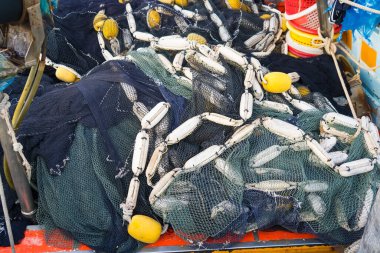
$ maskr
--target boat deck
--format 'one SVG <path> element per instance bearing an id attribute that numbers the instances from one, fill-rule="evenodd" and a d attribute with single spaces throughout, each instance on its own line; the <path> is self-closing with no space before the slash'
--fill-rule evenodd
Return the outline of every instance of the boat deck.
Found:
<path id="1" fill-rule="evenodd" d="M 226 253 L 231 252 L 235 253 L 264 252 L 301 252 L 305 253 L 330 252 L 337 252 L 335 248 L 324 244 L 317 239 L 314 235 L 295 233 L 279 229 L 272 230 L 248 232 L 240 242 L 224 245 L 225 239 L 214 240 L 210 240 L 198 246 L 194 246 L 175 235 L 173 231 L 169 231 L 161 237 L 159 241 L 145 247 L 138 252 L 142 253 L 147 253 L 201 252 Z M 47 245 L 44 236 L 44 230 L 39 226 L 29 226 L 26 232 L 25 237 L 20 244 L 16 245 L 16 251 L 19 253 L 65 252 L 82 253 L 96 252 L 84 245 L 80 245 L 76 248 L 72 247 L 62 248 L 54 247 Z M 0 253 L 11 253 L 10 247 L 0 248 Z M 74 242 L 65 240 L 64 245 L 74 245 Z"/>

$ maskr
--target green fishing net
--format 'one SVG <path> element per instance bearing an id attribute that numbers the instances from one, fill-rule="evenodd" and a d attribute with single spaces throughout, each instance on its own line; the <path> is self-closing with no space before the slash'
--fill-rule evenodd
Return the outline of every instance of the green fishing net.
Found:
<path id="1" fill-rule="evenodd" d="M 166 71 L 156 53 L 151 49 L 141 49 L 137 51 L 132 51 L 129 55 L 131 59 L 145 74 L 151 78 L 157 83 L 161 84 L 167 88 L 176 95 L 180 95 L 188 99 L 190 99 L 192 95 L 191 84 L 189 85 L 186 81 L 182 81 L 175 78 L 167 71 Z"/>
<path id="2" fill-rule="evenodd" d="M 43 159 L 39 158 L 36 165 L 37 171 L 37 181 L 39 188 L 39 197 L 37 221 L 45 226 L 48 236 L 48 243 L 60 246 L 67 246 L 63 237 L 56 237 L 54 231 L 58 229 L 62 231 L 69 231 L 67 236 L 73 236 L 77 240 L 93 247 L 104 247 L 104 238 L 108 231 L 112 231 L 116 228 L 115 224 L 120 217 L 120 210 L 119 205 L 123 200 L 129 182 L 127 177 L 116 180 L 112 164 L 107 162 L 107 158 L 99 131 L 87 128 L 79 124 L 75 131 L 75 139 L 67 156 L 67 163 L 61 175 L 57 177 L 52 177 Z M 110 129 L 110 135 L 113 140 L 117 140 L 117 150 L 127 158 L 133 150 L 133 141 L 139 128 L 138 121 L 127 120 Z M 133 247 L 133 242 L 124 237 L 124 241 L 117 242 L 121 248 L 125 242 L 130 244 L 128 248 Z M 115 209 L 119 214 L 114 214 Z"/>
<path id="3" fill-rule="evenodd" d="M 377 174 L 378 164 L 372 172 L 347 178 L 341 176 L 332 169 L 322 163 L 309 149 L 301 148 L 283 138 L 277 136 L 260 126 L 249 138 L 206 165 L 191 172 L 179 174 L 164 193 L 153 205 L 154 210 L 168 223 L 172 225 L 176 232 L 182 237 L 191 241 L 201 241 L 209 237 L 216 237 L 227 234 L 237 236 L 244 234 L 245 230 L 254 229 L 264 229 L 275 224 L 280 225 L 293 231 L 310 232 L 317 234 L 334 242 L 345 243 L 353 241 L 358 238 L 363 227 L 363 212 L 368 212 L 372 202 L 373 195 L 376 191 L 376 183 L 379 179 Z M 348 162 L 368 157 L 368 153 L 363 149 L 363 137 L 361 133 L 352 143 L 345 146 L 348 153 Z M 267 198 L 276 200 L 269 206 L 264 206 L 263 194 Z"/>

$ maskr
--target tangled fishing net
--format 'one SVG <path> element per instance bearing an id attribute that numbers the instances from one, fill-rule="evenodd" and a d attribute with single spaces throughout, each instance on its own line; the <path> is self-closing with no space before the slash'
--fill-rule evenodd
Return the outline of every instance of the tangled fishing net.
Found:
<path id="1" fill-rule="evenodd" d="M 46 227 L 48 242 L 58 245 L 67 243 L 63 238 L 73 238 L 99 251 L 114 252 L 131 252 L 144 245 L 128 234 L 127 227 L 136 214 L 149 216 L 163 225 L 168 224 L 184 239 L 195 244 L 211 238 L 223 238 L 227 242 L 237 241 L 248 231 L 268 228 L 278 225 L 293 231 L 313 233 L 332 243 L 350 243 L 361 237 L 379 183 L 378 152 L 378 134 L 375 126 L 366 118 L 356 120 L 343 115 L 349 112 L 344 105 L 337 104 L 335 98 L 343 95 L 331 60 L 326 56 L 301 60 L 282 55 L 281 18 L 276 11 L 253 1 L 245 1 L 236 8 L 226 8 L 225 1 L 194 1 L 187 6 L 164 4 L 160 1 L 132 1 L 121 5 L 112 1 L 91 1 L 90 7 L 83 1 L 65 1 L 55 15 L 55 26 L 48 30 L 47 54 L 53 66 L 63 65 L 75 71 L 81 79 L 77 83 L 50 90 L 35 99 L 27 116 L 17 132 L 25 154 L 33 166 L 33 181 L 37 183 L 39 193 L 37 220 Z M 270 84 L 270 75 L 276 71 L 286 72 L 278 75 L 290 85 L 286 89 L 274 91 L 274 87 L 261 88 Z"/>

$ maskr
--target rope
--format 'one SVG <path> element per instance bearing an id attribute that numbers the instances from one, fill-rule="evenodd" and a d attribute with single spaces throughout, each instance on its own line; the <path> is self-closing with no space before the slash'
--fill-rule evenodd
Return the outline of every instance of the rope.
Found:
<path id="1" fill-rule="evenodd" d="M 4 188 L 1 175 L 0 173 L 0 194 L 1 202 L 5 220 L 7 231 L 9 242 L 11 247 L 12 253 L 16 253 L 15 247 L 15 243 L 14 241 L 10 218 L 7 205 L 6 198 L 4 191 Z M 4 95 L 4 96 L 0 102 L 0 117 L 7 117 L 8 115 L 8 110 L 10 106 L 10 104 L 8 101 L 9 98 L 8 95 Z"/>
<path id="2" fill-rule="evenodd" d="M 22 150 L 23 150 L 23 146 L 18 142 L 11 122 L 10 117 L 8 110 L 9 110 L 10 104 L 8 101 L 8 96 L 6 96 L 0 103 L 0 116 L 5 122 L 8 128 L 8 134 L 11 139 L 13 146 L 13 150 L 18 153 L 22 161 L 22 165 L 24 166 L 25 170 L 28 180 L 29 182 L 31 179 L 31 173 L 32 169 Z"/>
<path id="3" fill-rule="evenodd" d="M 360 9 L 365 11 L 370 12 L 375 14 L 380 15 L 380 10 L 378 10 L 365 6 L 359 4 L 351 1 L 349 0 L 340 0 L 338 1 L 342 4 L 347 4 Z"/>
<path id="4" fill-rule="evenodd" d="M 336 56 L 337 47 L 335 43 L 333 41 L 334 33 L 334 29 L 331 29 L 330 36 L 328 37 L 323 37 L 321 33 L 320 28 L 318 28 L 318 33 L 319 37 L 313 38 L 311 42 L 312 45 L 318 48 L 324 48 L 324 49 L 328 55 L 329 54 L 332 58 L 342 87 L 346 98 L 347 100 L 352 114 L 355 119 L 358 119 L 352 102 L 349 93 L 347 89 L 341 72 L 339 66 Z"/>

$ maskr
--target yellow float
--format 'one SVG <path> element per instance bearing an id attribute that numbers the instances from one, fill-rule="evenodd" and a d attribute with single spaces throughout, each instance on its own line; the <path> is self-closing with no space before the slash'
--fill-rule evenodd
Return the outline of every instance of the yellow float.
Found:
<path id="1" fill-rule="evenodd" d="M 117 22 L 114 19 L 110 18 L 106 20 L 105 21 L 102 30 L 104 38 L 105 38 L 108 40 L 110 40 L 116 38 L 118 35 L 119 30 Z"/>
<path id="2" fill-rule="evenodd" d="M 301 95 L 302 96 L 306 96 L 310 94 L 310 89 L 308 87 L 304 86 L 301 86 L 297 87 L 298 90 Z"/>
<path id="3" fill-rule="evenodd" d="M 181 6 L 181 7 L 185 7 L 188 6 L 188 0 L 175 0 L 175 4 Z"/>
<path id="4" fill-rule="evenodd" d="M 296 42 L 305 46 L 316 48 L 319 46 L 312 43 L 313 40 L 315 40 L 314 43 L 319 44 L 323 43 L 323 41 L 319 40 L 318 41 L 319 35 L 310 34 L 299 30 L 297 29 L 288 22 L 286 22 L 287 29 L 290 31 L 290 37 Z M 334 41 L 337 40 L 340 34 L 338 33 L 333 36 Z"/>
<path id="5" fill-rule="evenodd" d="M 228 8 L 234 10 L 241 10 L 245 12 L 251 12 L 251 10 L 247 5 L 243 3 L 239 0 L 225 0 L 225 2 Z"/>
<path id="6" fill-rule="evenodd" d="M 264 14 L 259 17 L 264 20 L 269 20 L 271 17 L 271 15 L 269 14 Z"/>
<path id="7" fill-rule="evenodd" d="M 173 5 L 174 4 L 174 0 L 158 0 L 159 2 L 164 4 Z"/>
<path id="8" fill-rule="evenodd" d="M 60 66 L 56 69 L 56 70 L 55 74 L 57 78 L 58 79 L 64 82 L 68 83 L 72 83 L 78 81 L 78 79 L 76 75 L 71 71 L 67 68 Z"/>
<path id="9" fill-rule="evenodd" d="M 283 14 L 281 17 L 282 22 L 281 24 L 281 28 L 284 33 L 285 32 L 288 30 L 286 25 L 286 21 L 287 22 L 285 17 L 284 16 Z"/>
<path id="10" fill-rule="evenodd" d="M 94 17 L 93 24 L 94 30 L 99 32 L 102 28 L 106 19 L 107 19 L 107 17 L 104 13 L 100 12 Z"/>
<path id="11" fill-rule="evenodd" d="M 203 36 L 202 36 L 198 34 L 194 33 L 190 33 L 187 35 L 187 39 L 190 41 L 195 41 L 199 44 L 203 44 L 203 45 L 207 43 L 206 37 L 205 39 Z"/>
<path id="12" fill-rule="evenodd" d="M 154 9 L 150 9 L 147 13 L 147 23 L 148 27 L 152 29 L 156 29 L 160 27 L 161 21 L 161 17 L 159 13 L 155 10 Z"/>
<path id="13" fill-rule="evenodd" d="M 264 81 L 262 83 L 264 89 L 269 92 L 274 93 L 281 93 L 286 91 L 290 89 L 292 82 L 291 78 L 288 74 L 281 72 L 270 72 L 264 76 Z"/>
<path id="14" fill-rule="evenodd" d="M 147 216 L 143 215 L 134 215 L 131 220 L 131 221 L 128 226 L 128 232 L 130 236 L 137 240 L 148 244 L 156 242 L 160 237 L 162 229 L 161 224 L 155 220 Z"/>

